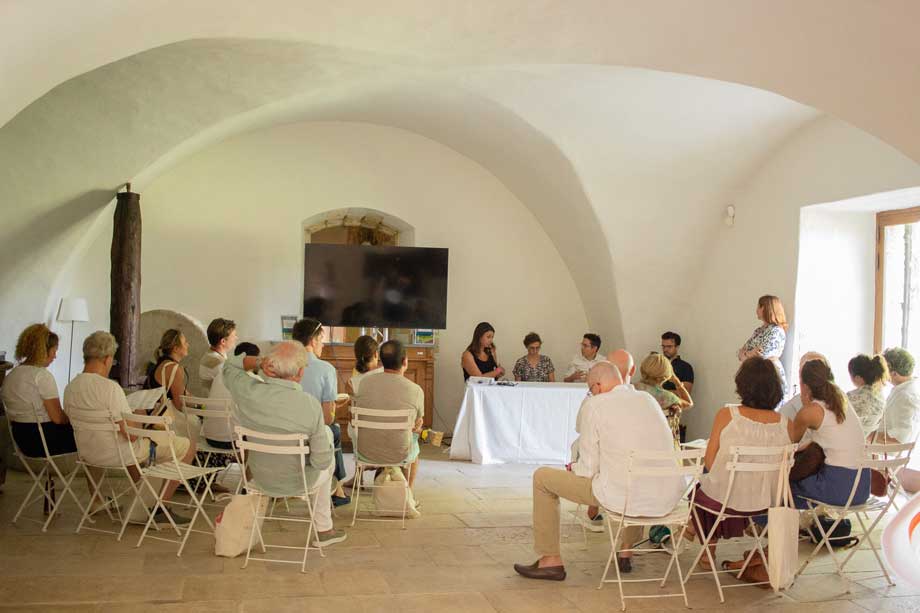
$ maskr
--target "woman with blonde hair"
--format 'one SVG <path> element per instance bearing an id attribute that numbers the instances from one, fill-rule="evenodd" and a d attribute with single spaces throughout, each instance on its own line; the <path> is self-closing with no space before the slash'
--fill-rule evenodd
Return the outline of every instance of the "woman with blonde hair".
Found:
<path id="1" fill-rule="evenodd" d="M 777 296 L 765 295 L 759 298 L 756 309 L 756 316 L 763 324 L 755 329 L 751 336 L 739 350 L 737 354 L 739 361 L 743 362 L 751 357 L 760 357 L 768 359 L 773 363 L 779 373 L 783 389 L 783 397 L 787 397 L 788 387 L 784 369 L 780 360 L 785 347 L 786 333 L 788 325 L 783 305 Z"/>
<path id="2" fill-rule="evenodd" d="M 6 377 L 2 389 L 2 399 L 11 427 L 13 437 L 20 450 L 29 457 L 45 457 L 39 427 L 43 433 L 50 455 L 56 455 L 76 452 L 73 430 L 62 408 L 56 382 L 48 368 L 57 356 L 59 337 L 43 324 L 32 324 L 19 335 L 14 354 L 18 364 Z"/>
<path id="3" fill-rule="evenodd" d="M 640 374 L 641 380 L 635 386 L 636 390 L 648 392 L 656 401 L 665 413 L 675 441 L 678 445 L 680 440 L 680 417 L 682 412 L 693 405 L 692 398 L 682 382 L 675 376 L 670 360 L 662 354 L 652 353 L 640 363 Z M 661 385 L 669 380 L 675 387 L 674 392 L 666 390 Z"/>

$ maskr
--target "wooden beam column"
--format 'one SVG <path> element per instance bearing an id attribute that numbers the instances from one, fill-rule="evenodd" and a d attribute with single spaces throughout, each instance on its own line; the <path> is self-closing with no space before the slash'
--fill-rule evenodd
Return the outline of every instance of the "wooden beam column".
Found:
<path id="1" fill-rule="evenodd" d="M 110 330 L 119 344 L 116 356 L 117 364 L 113 368 L 110 376 L 126 388 L 137 387 L 141 381 L 135 381 L 138 359 L 139 331 L 141 306 L 140 301 L 141 277 L 141 252 L 142 226 L 139 194 L 131 192 L 129 182 L 125 192 L 118 192 L 111 251 L 111 278 Z"/>

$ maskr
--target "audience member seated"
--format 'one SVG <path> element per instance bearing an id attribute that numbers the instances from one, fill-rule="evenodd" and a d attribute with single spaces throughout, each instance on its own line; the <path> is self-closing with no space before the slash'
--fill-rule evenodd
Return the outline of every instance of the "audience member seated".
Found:
<path id="1" fill-rule="evenodd" d="M 633 356 L 629 352 L 624 349 L 618 349 L 608 353 L 607 360 L 617 368 L 624 384 L 630 384 L 632 378 L 635 374 L 636 368 Z"/>
<path id="2" fill-rule="evenodd" d="M 512 372 L 515 380 L 533 382 L 555 382 L 554 364 L 550 358 L 540 353 L 542 341 L 539 335 L 533 331 L 525 336 L 523 342 L 528 354 L 516 360 Z"/>
<path id="3" fill-rule="evenodd" d="M 421 387 L 403 376 L 409 364 L 405 347 L 399 340 L 389 340 L 380 347 L 380 360 L 384 369 L 383 373 L 366 379 L 361 385 L 355 400 L 356 406 L 369 409 L 390 410 L 415 410 L 415 417 L 412 432 L 407 435 L 406 431 L 394 430 L 358 429 L 356 454 L 366 463 L 393 464 L 407 462 L 411 464 L 407 477 L 410 488 L 414 486 L 418 471 L 419 459 L 419 434 L 422 428 L 424 416 L 424 393 Z M 393 419 L 369 417 L 368 421 L 393 422 Z"/>
<path id="4" fill-rule="evenodd" d="M 214 447 L 222 449 L 233 449 L 233 424 L 222 418 L 205 418 L 202 428 L 203 433 L 208 444 Z M 223 365 L 225 359 L 221 361 L 221 367 L 213 378 L 208 398 L 215 399 L 233 399 L 223 380 Z M 260 353 L 259 347 L 253 343 L 243 342 L 237 345 L 234 350 L 234 355 L 242 355 L 252 357 L 258 357 Z M 231 402 L 231 412 L 233 407 Z"/>
<path id="5" fill-rule="evenodd" d="M 860 354 L 851 359 L 848 364 L 848 369 L 851 380 L 856 389 L 847 393 L 848 404 L 858 416 L 864 435 L 868 437 L 877 430 L 885 407 L 885 399 L 882 393 L 882 388 L 889 379 L 887 363 L 882 355 L 871 356 Z"/>
<path id="6" fill-rule="evenodd" d="M 172 417 L 176 417 L 177 411 L 182 409 L 182 403 L 181 396 L 186 394 L 188 377 L 186 370 L 180 363 L 189 354 L 189 347 L 186 337 L 179 330 L 169 329 L 163 334 L 155 355 L 155 361 L 148 366 L 145 384 L 145 389 L 155 389 L 161 387 L 165 388 L 166 403 L 157 407 L 160 413 L 170 408 Z"/>
<path id="7" fill-rule="evenodd" d="M 96 331 L 85 339 L 83 346 L 84 370 L 69 383 L 64 392 L 64 411 L 71 419 L 93 423 L 115 422 L 121 429 L 118 448 L 110 432 L 76 430 L 75 435 L 78 452 L 83 460 L 93 465 L 119 467 L 124 461 L 129 467 L 129 472 L 136 481 L 140 477 L 133 466 L 133 457 L 142 465 L 148 460 L 151 446 L 149 439 L 133 437 L 125 432 L 126 414 L 129 420 L 131 411 L 124 392 L 117 382 L 108 378 L 117 348 L 115 337 L 106 331 Z M 174 444 L 177 456 L 182 463 L 190 463 L 195 455 L 195 445 L 189 439 L 177 435 Z M 173 460 L 168 446 L 155 446 L 156 462 L 169 462 Z M 178 485 L 178 481 L 170 481 L 163 491 L 163 500 L 170 500 Z M 170 515 L 179 523 L 187 523 L 189 519 L 170 511 Z M 166 521 L 164 513 L 157 511 L 156 521 Z"/>
<path id="8" fill-rule="evenodd" d="M 702 476 L 694 500 L 706 509 L 696 509 L 697 520 L 687 536 L 691 538 L 698 534 L 709 535 L 724 501 L 727 513 L 734 515 L 753 516 L 766 514 L 766 510 L 775 503 L 777 473 L 736 473 L 731 498 L 726 500 L 730 472 L 726 465 L 733 459 L 729 449 L 734 446 L 752 446 L 765 447 L 789 445 L 795 432 L 793 424 L 783 415 L 774 410 L 782 398 L 783 387 L 779 372 L 770 360 L 755 356 L 745 359 L 735 377 L 736 392 L 742 404 L 725 406 L 716 413 L 703 462 L 708 472 Z M 710 548 L 714 560 L 717 541 L 742 536 L 748 523 L 746 519 L 728 518 L 722 520 L 712 537 Z M 708 560 L 705 556 L 699 561 L 703 568 L 709 569 Z M 759 459 L 741 457 L 742 461 Z"/>
<path id="9" fill-rule="evenodd" d="M 678 380 L 683 383 L 688 393 L 692 393 L 695 377 L 692 365 L 681 358 L 679 354 L 681 343 L 681 336 L 675 332 L 669 331 L 662 334 L 661 339 L 661 346 L 662 352 L 671 362 L 674 373 Z M 665 381 L 662 387 L 666 390 L 671 391 L 676 391 L 676 385 L 670 381 Z"/>
<path id="10" fill-rule="evenodd" d="M 199 363 L 199 378 L 207 396 L 211 389 L 213 381 L 219 374 L 228 355 L 234 348 L 238 339 L 235 322 L 228 319 L 216 318 L 208 325 L 207 336 L 210 347 L 208 351 L 201 356 Z"/>
<path id="11" fill-rule="evenodd" d="M 47 368 L 56 358 L 59 340 L 57 335 L 43 324 L 33 324 L 24 329 L 17 341 L 14 355 L 19 364 L 7 374 L 0 392 L 15 442 L 25 455 L 31 457 L 44 457 L 45 453 L 39 432 L 41 427 L 51 456 L 76 452 L 73 430 L 61 406 L 56 381 Z"/>
<path id="12" fill-rule="evenodd" d="M 362 335 L 355 341 L 354 348 L 355 360 L 356 360 L 352 375 L 346 385 L 346 392 L 351 396 L 357 395 L 362 380 L 368 376 L 381 373 L 383 369 L 379 364 L 379 358 L 378 354 L 379 346 L 378 341 L 372 337 L 367 335 Z"/>
<path id="13" fill-rule="evenodd" d="M 292 331 L 293 339 L 303 345 L 306 351 L 307 363 L 300 383 L 303 391 L 312 396 L 321 404 L 324 421 L 331 433 L 334 447 L 336 490 L 333 499 L 335 506 L 341 506 L 350 502 L 350 498 L 345 495 L 340 484 L 347 476 L 341 444 L 341 427 L 335 420 L 336 399 L 338 394 L 338 380 L 335 368 L 332 364 L 321 359 L 324 346 L 324 330 L 320 321 L 310 318 L 305 318 L 296 322 Z"/>
<path id="14" fill-rule="evenodd" d="M 564 382 L 583 382 L 587 380 L 587 373 L 593 366 L 606 360 L 602 357 L 598 357 L 598 353 L 601 345 L 601 338 L 597 334 L 591 333 L 586 333 L 583 337 L 580 349 L 580 353 L 575 355 L 572 359 L 568 367 L 564 376 Z"/>
<path id="15" fill-rule="evenodd" d="M 228 359 L 223 368 L 223 380 L 235 403 L 240 424 L 244 427 L 267 433 L 302 433 L 308 440 L 310 451 L 305 468 L 308 488 L 317 490 L 314 511 L 319 540 L 315 545 L 323 547 L 346 540 L 346 533 L 334 529 L 331 514 L 331 480 L 333 468 L 333 449 L 322 406 L 316 398 L 302 390 L 300 384 L 308 358 L 303 345 L 295 341 L 285 341 L 273 347 L 265 358 L 238 355 Z M 262 492 L 278 497 L 305 495 L 298 457 L 284 457 L 252 452 L 247 458 L 247 469 Z M 250 376 L 247 371 L 252 371 L 261 370 L 261 377 Z"/>
<path id="16" fill-rule="evenodd" d="M 495 329 L 487 322 L 480 322 L 475 328 L 471 342 L 464 351 L 461 358 L 461 364 L 463 371 L 464 381 L 468 380 L 471 376 L 492 378 L 497 379 L 505 374 L 505 369 L 498 364 L 497 348 L 494 344 Z"/>
<path id="17" fill-rule="evenodd" d="M 790 479 L 790 484 L 797 508 L 807 509 L 806 498 L 833 505 L 843 505 L 847 503 L 858 473 L 858 464 L 864 458 L 865 436 L 858 417 L 853 408 L 849 407 L 842 391 L 834 384 L 830 368 L 822 361 L 812 360 L 804 364 L 801 373 L 801 393 L 804 405 L 795 418 L 793 440 L 799 440 L 807 431 L 810 435 L 810 442 L 806 446 L 817 445 L 824 454 L 824 460 L 813 474 L 794 481 Z M 868 499 L 871 480 L 868 468 L 864 470 L 852 502 L 855 506 L 863 503 Z"/>
<path id="18" fill-rule="evenodd" d="M 531 565 L 514 564 L 515 571 L 529 579 L 565 580 L 566 574 L 560 552 L 560 498 L 591 506 L 601 506 L 617 512 L 623 510 L 627 481 L 625 455 L 632 451 L 663 451 L 674 450 L 670 431 L 658 405 L 646 394 L 637 392 L 631 385 L 622 384 L 617 368 L 608 363 L 600 363 L 589 370 L 589 384 L 593 388 L 615 386 L 613 391 L 590 397 L 584 409 L 583 431 L 579 448 L 579 460 L 570 471 L 545 467 L 537 469 L 533 476 L 533 527 L 536 553 L 540 558 Z M 630 515 L 661 516 L 671 512 L 683 493 L 684 481 L 679 478 L 649 478 L 644 481 L 631 484 L 627 511 Z M 633 527 L 623 531 L 619 549 L 628 549 L 641 537 L 641 528 Z M 622 572 L 631 571 L 631 553 L 618 554 L 618 564 Z"/>
<path id="19" fill-rule="evenodd" d="M 786 416 L 791 422 L 795 420 L 797 413 L 802 409 L 802 403 L 801 394 L 797 393 L 789 399 L 777 409 L 780 413 Z M 809 351 L 802 355 L 799 362 L 799 376 L 801 381 L 801 370 L 805 363 L 814 360 L 818 360 L 829 366 L 827 359 L 823 354 L 813 351 Z"/>
<path id="20" fill-rule="evenodd" d="M 788 390 L 784 368 L 780 360 L 784 350 L 788 325 L 782 303 L 777 296 L 765 295 L 759 298 L 756 310 L 756 316 L 763 323 L 752 334 L 738 352 L 738 359 L 742 362 L 751 357 L 761 357 L 771 360 L 780 375 L 783 388 L 783 397 L 787 395 Z"/>
<path id="21" fill-rule="evenodd" d="M 892 348 L 885 351 L 883 355 L 888 365 L 891 381 L 894 386 L 887 399 L 882 421 L 874 439 L 878 443 L 900 443 L 917 442 L 920 431 L 920 380 L 912 376 L 915 363 L 913 356 L 904 348 Z M 920 472 L 917 468 L 916 460 L 920 455 L 915 452 L 909 465 L 900 471 L 899 477 L 905 489 L 909 492 L 920 492 Z"/>
<path id="22" fill-rule="evenodd" d="M 652 396 L 665 413 L 676 444 L 680 444 L 680 420 L 682 411 L 692 407 L 692 399 L 683 384 L 675 375 L 669 359 L 662 354 L 652 353 L 640 365 L 641 381 L 635 386 L 638 391 L 647 392 Z M 675 386 L 676 393 L 663 389 L 662 384 L 669 381 Z"/>

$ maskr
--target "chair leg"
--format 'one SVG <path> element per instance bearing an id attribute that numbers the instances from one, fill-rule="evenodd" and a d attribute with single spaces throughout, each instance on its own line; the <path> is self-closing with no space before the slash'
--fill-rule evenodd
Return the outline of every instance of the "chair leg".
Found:
<path id="1" fill-rule="evenodd" d="M 49 460 L 52 468 L 58 475 L 63 485 L 62 492 L 55 505 L 53 505 L 43 526 L 41 531 L 46 532 L 49 525 L 65 498 L 69 495 L 74 501 L 82 513 L 83 506 L 72 489 L 72 483 L 79 469 L 79 465 L 75 465 L 72 471 L 66 476 L 59 471 L 56 464 L 54 464 Z"/>
<path id="2" fill-rule="evenodd" d="M 90 502 L 84 510 L 75 532 L 78 534 L 86 521 L 90 518 L 90 514 L 92 502 L 97 496 L 101 496 L 101 489 L 106 477 L 105 471 L 103 471 L 98 483 L 95 480 L 92 475 L 92 471 L 87 466 L 83 465 L 83 469 L 91 486 L 90 497 Z"/>
<path id="3" fill-rule="evenodd" d="M 364 470 L 363 465 L 358 464 L 356 467 L 355 482 L 355 486 L 353 489 L 353 493 L 354 497 L 353 502 L 354 507 L 353 512 L 353 517 L 351 527 L 355 526 L 356 522 L 361 492 L 361 486 Z"/>
<path id="4" fill-rule="evenodd" d="M 882 515 L 882 514 L 872 523 L 871 527 L 867 529 L 866 525 L 860 513 L 856 513 L 856 516 L 863 530 L 865 539 L 869 544 L 874 556 L 878 562 L 879 566 L 883 573 L 889 586 L 893 586 L 895 585 L 885 567 L 884 563 L 879 555 L 877 548 L 871 537 L 871 531 L 879 521 Z M 846 561 L 849 561 L 850 556 L 849 555 Z"/>
<path id="5" fill-rule="evenodd" d="M 265 547 L 262 541 L 261 531 L 258 527 L 259 519 L 259 510 L 261 507 L 261 503 L 262 495 L 260 494 L 255 497 L 255 506 L 253 509 L 253 519 L 251 527 L 249 540 L 246 549 L 246 556 L 242 568 L 247 568 L 250 557 L 251 550 L 256 532 L 259 531 L 259 539 L 262 544 L 263 554 L 265 551 Z"/>
<path id="6" fill-rule="evenodd" d="M 38 498 L 32 500 L 33 492 L 38 488 L 40 489 L 42 496 L 47 502 L 47 493 L 42 482 L 47 470 L 47 466 L 44 466 L 37 476 L 26 459 L 22 456 L 19 456 L 20 462 L 26 469 L 26 471 L 33 480 L 33 484 L 24 498 L 11 523 L 15 524 L 24 510 L 30 503 L 38 500 Z"/>

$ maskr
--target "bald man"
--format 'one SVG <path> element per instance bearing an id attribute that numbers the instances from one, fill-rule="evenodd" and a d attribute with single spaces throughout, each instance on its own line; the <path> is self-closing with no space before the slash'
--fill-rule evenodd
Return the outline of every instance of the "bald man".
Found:
<path id="1" fill-rule="evenodd" d="M 566 575 L 560 552 L 560 498 L 595 507 L 604 507 L 621 513 L 624 509 L 627 481 L 625 455 L 631 451 L 673 451 L 673 440 L 666 420 L 656 401 L 649 395 L 626 384 L 614 385 L 621 379 L 617 370 L 608 363 L 593 366 L 588 375 L 593 393 L 582 406 L 582 433 L 579 445 L 579 458 L 570 471 L 545 467 L 537 469 L 533 476 L 533 528 L 537 561 L 529 565 L 514 564 L 515 571 L 526 578 L 563 581 Z M 671 512 L 684 493 L 683 479 L 654 477 L 630 484 L 628 514 L 659 517 Z M 622 531 L 617 563 L 621 572 L 630 572 L 632 552 L 628 551 L 641 537 L 642 528 L 632 527 Z M 614 387 L 608 392 L 600 391 L 612 383 Z"/>
<path id="2" fill-rule="evenodd" d="M 786 416 L 789 420 L 794 421 L 798 412 L 802 409 L 803 405 L 800 392 L 791 398 L 778 409 L 778 412 Z M 827 359 L 823 354 L 813 351 L 808 351 L 800 357 L 799 370 L 800 378 L 802 368 L 806 363 L 813 360 L 820 361 L 830 367 Z"/>
<path id="3" fill-rule="evenodd" d="M 631 378 L 635 373 L 636 367 L 633 357 L 629 352 L 624 349 L 618 349 L 608 354 L 607 359 L 611 364 L 615 365 L 619 372 L 622 379 L 622 383 L 626 384 L 630 384 Z"/>

